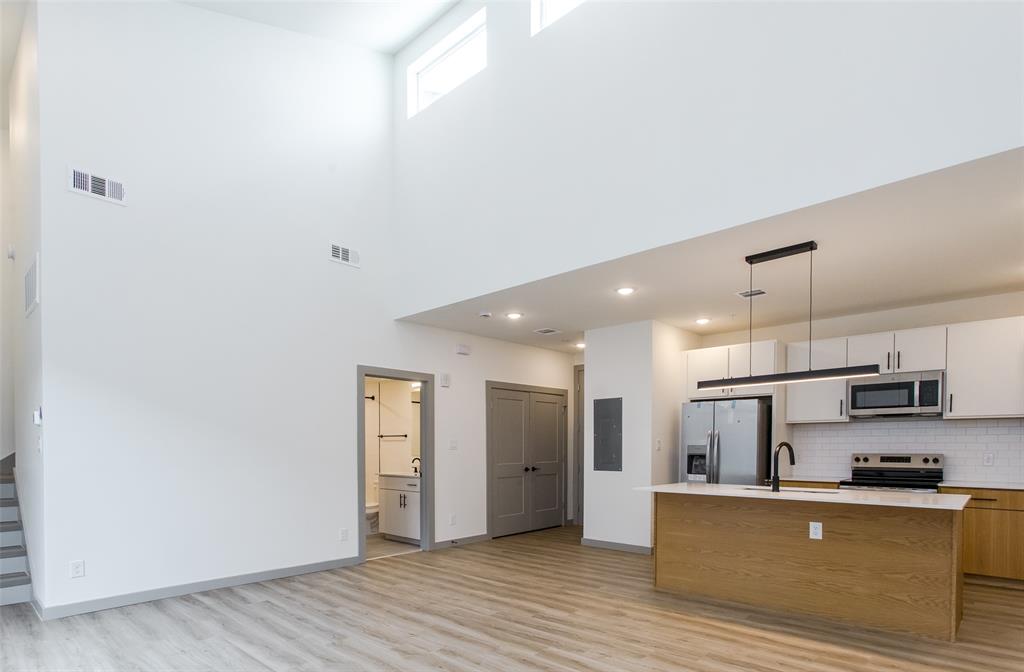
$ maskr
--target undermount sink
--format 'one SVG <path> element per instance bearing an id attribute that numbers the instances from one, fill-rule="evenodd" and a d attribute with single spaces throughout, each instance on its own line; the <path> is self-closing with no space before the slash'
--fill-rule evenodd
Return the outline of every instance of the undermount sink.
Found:
<path id="1" fill-rule="evenodd" d="M 838 494 L 839 490 L 810 489 L 783 487 L 779 492 L 802 492 L 816 494 Z M 772 490 L 767 486 L 756 486 L 752 487 L 744 487 L 745 490 L 770 492 Z"/>
<path id="2" fill-rule="evenodd" d="M 379 476 L 388 477 L 410 478 L 414 478 L 416 479 L 420 478 L 420 474 L 400 473 L 380 473 Z"/>

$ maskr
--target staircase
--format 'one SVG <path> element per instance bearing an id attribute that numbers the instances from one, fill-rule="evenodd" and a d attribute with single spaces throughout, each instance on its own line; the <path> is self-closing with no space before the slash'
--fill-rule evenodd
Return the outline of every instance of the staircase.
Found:
<path id="1" fill-rule="evenodd" d="M 27 556 L 13 473 L 0 472 L 0 606 L 17 604 L 31 601 L 32 597 L 31 579 L 28 570 Z"/>

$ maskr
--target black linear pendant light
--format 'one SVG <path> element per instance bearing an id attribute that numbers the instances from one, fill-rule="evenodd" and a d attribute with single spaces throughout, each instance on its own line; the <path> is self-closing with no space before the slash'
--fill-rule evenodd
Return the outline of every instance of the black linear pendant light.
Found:
<path id="1" fill-rule="evenodd" d="M 808 370 L 756 376 L 752 375 L 753 354 L 752 349 L 752 332 L 753 296 L 748 296 L 749 306 L 748 329 L 750 353 L 749 357 L 750 371 L 749 376 L 698 381 L 697 390 L 751 387 L 756 386 L 876 376 L 881 372 L 878 364 L 813 370 L 811 356 L 812 344 L 813 294 L 813 252 L 818 246 L 814 240 L 760 253 L 744 257 L 750 268 L 750 290 L 753 290 L 753 266 L 760 263 L 805 253 L 809 254 L 810 261 L 809 282 L 808 355 Z"/>

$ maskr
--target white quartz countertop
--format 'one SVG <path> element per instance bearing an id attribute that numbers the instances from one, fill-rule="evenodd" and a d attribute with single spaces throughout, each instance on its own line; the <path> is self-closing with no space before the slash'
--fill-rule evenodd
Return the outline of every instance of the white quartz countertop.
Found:
<path id="1" fill-rule="evenodd" d="M 968 495 L 941 494 L 887 491 L 797 488 L 782 488 L 780 492 L 774 493 L 766 486 L 754 486 L 696 483 L 676 483 L 663 485 L 639 487 L 635 490 L 650 492 L 706 496 L 739 497 L 754 499 L 796 501 L 911 508 L 955 510 L 962 510 L 970 499 Z"/>

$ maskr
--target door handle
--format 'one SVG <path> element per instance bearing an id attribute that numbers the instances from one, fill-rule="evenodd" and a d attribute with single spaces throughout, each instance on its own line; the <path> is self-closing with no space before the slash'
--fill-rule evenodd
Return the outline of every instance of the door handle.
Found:
<path id="1" fill-rule="evenodd" d="M 531 466 L 530 469 L 531 472 L 534 472 L 538 470 L 538 467 L 534 466 Z"/>
<path id="2" fill-rule="evenodd" d="M 714 434 L 714 483 L 718 483 L 720 478 L 719 467 L 720 469 L 720 432 L 716 430 Z"/>
<path id="3" fill-rule="evenodd" d="M 705 472 L 706 482 L 710 483 L 713 482 L 713 462 L 712 431 L 708 429 L 706 437 L 705 466 Z"/>

